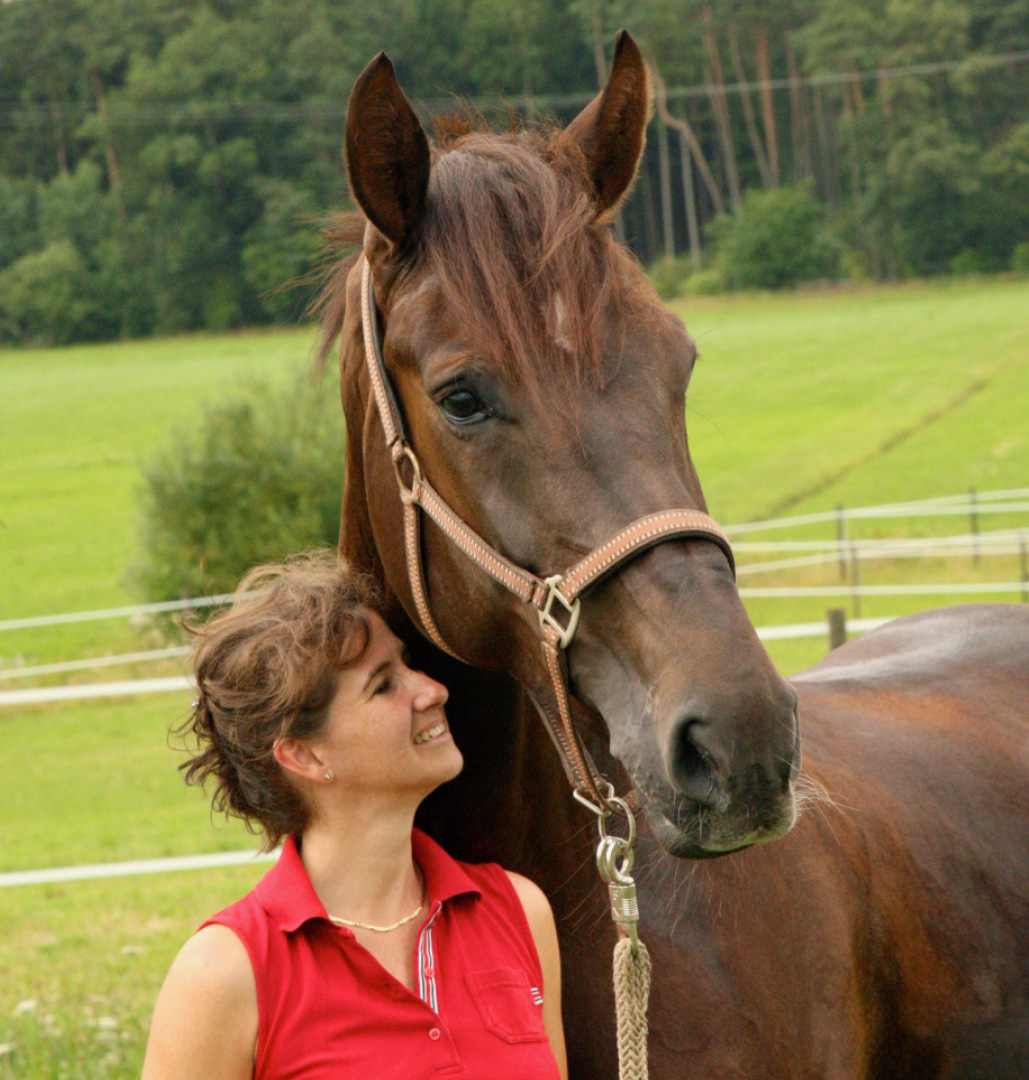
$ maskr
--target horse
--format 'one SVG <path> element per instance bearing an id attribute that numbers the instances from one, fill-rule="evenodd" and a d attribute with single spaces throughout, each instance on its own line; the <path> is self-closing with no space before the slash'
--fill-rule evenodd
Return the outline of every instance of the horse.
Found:
<path id="1" fill-rule="evenodd" d="M 601 772 L 643 812 L 636 858 L 641 936 L 651 951 L 650 1066 L 654 1080 L 793 1078 L 829 1080 L 999 1080 L 1029 1075 L 1029 619 L 1019 605 L 972 605 L 904 618 L 848 644 L 788 682 L 777 672 L 745 613 L 725 549 L 700 536 L 674 538 L 640 552 L 582 598 L 579 628 L 565 658 L 575 726 Z M 323 348 L 339 339 L 346 450 L 340 554 L 381 584 L 390 623 L 411 645 L 413 661 L 451 687 L 450 723 L 466 762 L 463 775 L 427 800 L 418 822 L 459 859 L 498 861 L 538 882 L 553 902 L 562 949 L 564 1014 L 572 1080 L 614 1077 L 617 1069 L 609 959 L 616 934 L 594 866 L 594 817 L 575 801 L 533 706 L 546 685 L 537 628 L 522 606 L 428 520 L 419 523 L 425 594 L 445 650 L 430 639 L 406 563 L 402 471 L 387 452 L 361 331 L 361 266 L 369 267 L 388 378 L 421 469 L 460 519 L 508 560 L 540 576 L 565 567 L 633 520 L 671 506 L 707 511 L 687 441 L 685 395 L 697 352 L 681 321 L 663 308 L 610 226 L 639 166 L 650 108 L 650 79 L 638 46 L 622 31 L 605 88 L 567 128 L 526 126 L 498 134 L 459 116 L 441 123 L 431 144 L 383 53 L 371 61 L 353 87 L 346 120 L 346 164 L 361 223 L 359 261 L 340 260 L 322 295 Z"/>

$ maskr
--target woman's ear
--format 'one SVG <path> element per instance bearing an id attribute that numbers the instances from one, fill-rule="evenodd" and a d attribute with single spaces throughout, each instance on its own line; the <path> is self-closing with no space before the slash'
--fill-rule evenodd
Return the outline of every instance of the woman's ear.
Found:
<path id="1" fill-rule="evenodd" d="M 308 743 L 293 737 L 284 737 L 276 740 L 273 746 L 273 757 L 285 771 L 293 776 L 314 783 L 325 779 L 326 766 L 317 753 Z"/>
<path id="2" fill-rule="evenodd" d="M 345 134 L 346 163 L 353 197 L 372 224 L 396 247 L 403 247 L 413 236 L 424 218 L 430 170 L 430 151 L 426 136 L 411 106 L 397 82 L 392 63 L 384 53 L 379 53 L 366 67 L 354 85 L 348 105 Z"/>

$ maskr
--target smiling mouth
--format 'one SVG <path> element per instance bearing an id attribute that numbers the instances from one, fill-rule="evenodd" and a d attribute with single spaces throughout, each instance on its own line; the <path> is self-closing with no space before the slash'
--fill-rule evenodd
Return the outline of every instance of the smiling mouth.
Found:
<path id="1" fill-rule="evenodd" d="M 415 737 L 413 741 L 415 745 L 420 745 L 428 742 L 447 732 L 445 721 L 441 721 Z"/>

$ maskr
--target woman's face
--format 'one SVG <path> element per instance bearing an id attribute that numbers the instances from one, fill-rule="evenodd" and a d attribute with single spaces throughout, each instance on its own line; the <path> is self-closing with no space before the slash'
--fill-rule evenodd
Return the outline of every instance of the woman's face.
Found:
<path id="1" fill-rule="evenodd" d="M 460 772 L 464 761 L 450 733 L 444 710 L 449 691 L 427 675 L 407 667 L 405 647 L 378 615 L 368 612 L 369 640 L 361 660 L 340 672 L 325 727 L 310 743 L 334 775 L 340 790 L 380 795 L 392 792 L 401 797 L 415 795 L 420 799 Z"/>

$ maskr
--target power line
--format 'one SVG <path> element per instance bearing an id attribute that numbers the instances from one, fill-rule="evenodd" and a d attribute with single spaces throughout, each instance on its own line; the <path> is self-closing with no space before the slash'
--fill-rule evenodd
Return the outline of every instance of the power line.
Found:
<path id="1" fill-rule="evenodd" d="M 106 105 L 110 122 L 176 119 L 213 120 L 260 119 L 272 121 L 339 120 L 346 116 L 346 105 L 342 102 L 284 102 L 255 100 L 236 102 L 169 101 L 148 103 L 121 103 L 112 98 Z M 721 86 L 709 83 L 667 89 L 668 100 L 684 100 L 708 97 L 717 92 L 740 95 L 766 89 L 777 91 L 805 87 L 840 85 L 946 73 L 972 64 L 979 69 L 1029 62 L 1029 50 L 991 55 L 971 54 L 966 58 L 857 71 L 728 83 Z M 435 114 L 463 104 L 480 111 L 515 108 L 528 112 L 586 105 L 597 93 L 591 90 L 564 94 L 538 95 L 484 95 L 472 98 L 415 98 L 415 106 L 424 113 Z M 54 109 L 72 111 L 79 117 L 92 114 L 93 110 L 76 101 L 57 101 L 44 104 L 24 104 L 12 99 L 0 99 L 0 105 L 6 115 L 54 119 Z"/>

